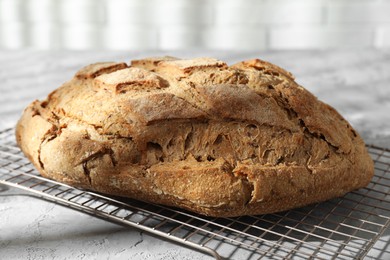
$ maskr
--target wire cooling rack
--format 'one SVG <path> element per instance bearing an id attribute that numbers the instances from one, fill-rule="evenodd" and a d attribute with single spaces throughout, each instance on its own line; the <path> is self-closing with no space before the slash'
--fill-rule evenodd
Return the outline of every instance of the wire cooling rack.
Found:
<path id="1" fill-rule="evenodd" d="M 368 145 L 368 149 L 375 162 L 375 175 L 371 183 L 365 188 L 349 193 L 343 197 L 313 205 L 280 213 L 255 216 L 249 216 L 234 218 L 211 218 L 198 215 L 185 211 L 158 205 L 144 203 L 134 200 L 109 197 L 75 188 L 41 177 L 17 147 L 14 138 L 14 129 L 8 129 L 0 132 L 0 183 L 26 190 L 52 201 L 112 221 L 140 229 L 204 252 L 218 259 L 309 259 L 363 259 L 390 224 L 390 150 Z"/>

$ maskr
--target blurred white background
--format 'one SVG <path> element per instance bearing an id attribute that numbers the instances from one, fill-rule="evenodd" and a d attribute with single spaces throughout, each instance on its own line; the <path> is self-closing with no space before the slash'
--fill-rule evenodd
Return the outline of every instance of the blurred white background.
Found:
<path id="1" fill-rule="evenodd" d="M 87 49 L 110 50 L 185 50 L 192 49 L 229 50 L 309 49 L 344 48 L 364 47 L 390 48 L 390 0 L 179 0 L 0 0 L 0 49 L 72 49 L 83 50 Z"/>

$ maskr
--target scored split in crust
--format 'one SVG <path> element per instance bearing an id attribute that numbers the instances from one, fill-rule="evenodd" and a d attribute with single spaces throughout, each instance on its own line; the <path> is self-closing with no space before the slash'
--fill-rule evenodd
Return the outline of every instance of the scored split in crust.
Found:
<path id="1" fill-rule="evenodd" d="M 210 58 L 200 58 L 185 60 L 172 57 L 157 57 L 131 61 L 131 65 L 112 62 L 98 63 L 87 66 L 76 73 L 75 77 L 50 94 L 46 100 L 33 102 L 25 111 L 17 126 L 16 133 L 18 144 L 42 175 L 72 185 L 101 192 L 179 207 L 203 214 L 215 216 L 233 216 L 268 213 L 285 210 L 343 195 L 347 192 L 367 185 L 373 174 L 373 163 L 366 150 L 363 141 L 346 120 L 331 107 L 318 100 L 310 93 L 295 82 L 292 74 L 275 65 L 257 59 L 241 62 L 229 67 L 225 62 Z"/>

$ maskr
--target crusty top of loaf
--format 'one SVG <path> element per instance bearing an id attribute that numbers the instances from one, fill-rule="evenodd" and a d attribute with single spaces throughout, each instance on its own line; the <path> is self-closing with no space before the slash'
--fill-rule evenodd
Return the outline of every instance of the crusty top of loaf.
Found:
<path id="1" fill-rule="evenodd" d="M 89 65 L 77 72 L 74 78 L 52 93 L 43 104 L 55 115 L 65 114 L 69 117 L 82 121 L 94 126 L 101 134 L 115 134 L 119 136 L 131 136 L 142 126 L 151 125 L 164 120 L 192 119 L 201 120 L 236 120 L 283 129 L 294 132 L 303 127 L 311 134 L 324 140 L 341 153 L 349 153 L 352 145 L 351 138 L 356 134 L 349 124 L 334 109 L 320 101 L 314 96 L 295 82 L 292 74 L 277 66 L 258 59 L 244 61 L 229 67 L 225 62 L 211 58 L 200 58 L 185 60 L 172 57 L 157 57 L 131 61 L 130 66 L 125 63 L 106 62 Z M 347 127 L 351 131 L 344 131 Z"/>

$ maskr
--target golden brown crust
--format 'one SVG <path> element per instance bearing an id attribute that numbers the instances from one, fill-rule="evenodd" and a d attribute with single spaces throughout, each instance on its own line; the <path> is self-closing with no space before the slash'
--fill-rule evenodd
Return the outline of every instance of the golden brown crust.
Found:
<path id="1" fill-rule="evenodd" d="M 167 87 L 168 83 L 161 78 L 157 74 L 144 69 L 136 68 L 124 68 L 111 73 L 101 75 L 94 79 L 94 83 L 97 88 L 102 88 L 106 90 L 109 90 L 117 94 L 126 92 L 131 90 L 140 89 L 158 89 Z"/>
<path id="2" fill-rule="evenodd" d="M 97 63 L 86 66 L 78 71 L 75 76 L 76 77 L 82 79 L 94 78 L 102 74 L 113 72 L 117 70 L 127 68 L 127 64 L 126 63 L 106 62 L 100 62 L 98 63 Z"/>
<path id="3" fill-rule="evenodd" d="M 270 63 L 256 59 L 242 62 L 229 67 L 226 63 L 212 58 L 201 58 L 190 60 L 182 60 L 172 57 L 158 57 L 132 61 L 130 68 L 124 63 L 96 63 L 83 68 L 68 82 L 50 94 L 46 100 L 33 102 L 25 111 L 17 126 L 16 133 L 17 141 L 22 150 L 43 176 L 86 189 L 179 207 L 203 214 L 214 216 L 235 216 L 251 214 L 262 214 L 285 210 L 336 197 L 368 184 L 373 174 L 373 163 L 365 148 L 363 141 L 346 120 L 331 107 L 318 100 L 310 93 L 295 82 L 292 74 Z"/>

